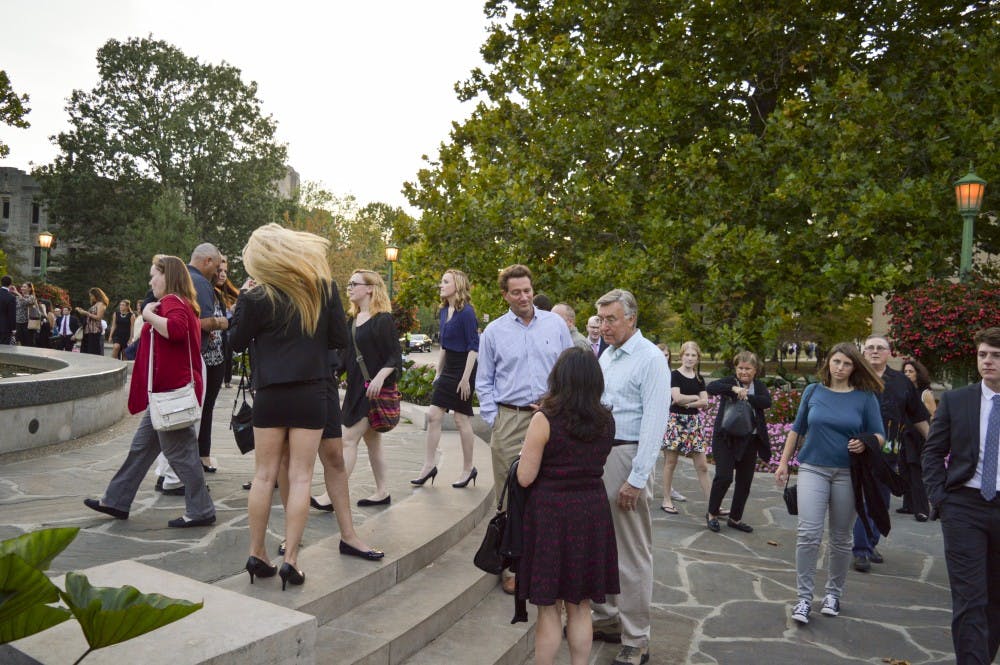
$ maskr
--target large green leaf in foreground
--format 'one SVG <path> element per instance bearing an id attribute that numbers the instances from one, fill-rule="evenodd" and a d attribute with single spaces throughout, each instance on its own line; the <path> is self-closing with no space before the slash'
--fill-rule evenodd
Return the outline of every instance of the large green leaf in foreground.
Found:
<path id="1" fill-rule="evenodd" d="M 27 615 L 34 609 L 59 600 L 59 590 L 43 573 L 28 564 L 17 554 L 9 553 L 0 557 L 0 643 L 9 642 L 45 629 L 69 618 L 69 614 L 62 610 L 55 613 L 41 611 Z M 44 623 L 32 629 L 29 621 L 33 619 L 44 619 Z"/>
<path id="2" fill-rule="evenodd" d="M 143 594 L 134 587 L 126 586 L 119 588 L 93 587 L 86 576 L 71 572 L 66 575 L 66 591 L 61 593 L 63 599 L 79 622 L 91 650 L 123 642 L 178 620 L 202 608 L 204 604 L 171 598 L 158 594 Z"/>
<path id="3" fill-rule="evenodd" d="M 8 554 L 16 554 L 29 565 L 41 571 L 47 570 L 53 559 L 70 544 L 79 532 L 79 528 L 73 527 L 47 529 L 28 533 L 0 542 L 0 556 Z"/>

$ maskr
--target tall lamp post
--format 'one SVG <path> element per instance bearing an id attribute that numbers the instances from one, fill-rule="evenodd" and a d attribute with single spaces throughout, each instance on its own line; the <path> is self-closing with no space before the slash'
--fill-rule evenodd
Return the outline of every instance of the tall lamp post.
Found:
<path id="1" fill-rule="evenodd" d="M 393 269 L 394 263 L 398 260 L 399 248 L 393 245 L 385 247 L 385 256 L 388 263 L 388 292 L 390 303 L 393 301 Z"/>
<path id="2" fill-rule="evenodd" d="M 48 256 L 54 237 L 49 231 L 44 231 L 38 234 L 38 241 L 41 251 L 40 281 L 44 283 L 46 279 Z"/>
<path id="3" fill-rule="evenodd" d="M 974 220 L 981 207 L 986 181 L 976 175 L 970 163 L 969 173 L 953 183 L 955 189 L 958 211 L 963 218 L 963 228 L 959 277 L 962 282 L 968 281 L 971 271 L 972 260 Z"/>

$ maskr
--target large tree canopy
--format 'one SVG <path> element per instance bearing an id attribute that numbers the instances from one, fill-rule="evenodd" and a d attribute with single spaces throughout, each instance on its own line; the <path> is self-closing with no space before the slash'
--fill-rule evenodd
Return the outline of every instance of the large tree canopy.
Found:
<path id="1" fill-rule="evenodd" d="M 1000 85 L 998 13 L 991 2 L 771 2 L 644 0 L 489 0 L 485 10 L 494 23 L 482 50 L 488 66 L 458 87 L 460 96 L 477 104 L 469 120 L 456 125 L 438 155 L 405 191 L 421 212 L 422 245 L 412 254 L 411 270 L 428 277 L 455 263 L 480 283 L 493 284 L 497 268 L 517 260 L 533 267 L 539 289 L 588 309 L 611 286 L 630 288 L 639 296 L 643 327 L 657 329 L 656 310 L 665 302 L 681 315 L 683 331 L 715 349 L 771 347 L 791 319 L 816 323 L 843 303 L 953 271 L 961 233 L 949 184 L 975 160 L 980 175 L 996 183 L 1000 121 L 995 92 Z M 993 242 L 986 227 L 977 239 Z"/>
<path id="2" fill-rule="evenodd" d="M 10 126 L 21 128 L 26 128 L 30 126 L 25 117 L 31 111 L 28 106 L 29 96 L 25 94 L 19 94 L 13 90 L 8 74 L 4 70 L 0 70 L 0 123 Z M 0 158 L 8 156 L 10 152 L 9 146 L 0 139 Z"/>
<path id="3" fill-rule="evenodd" d="M 253 228 L 278 218 L 280 203 L 274 183 L 285 175 L 286 148 L 275 141 L 275 122 L 263 113 L 254 82 L 243 82 L 240 71 L 229 64 L 206 64 L 163 41 L 133 38 L 125 41 L 109 40 L 97 53 L 99 81 L 94 90 L 74 90 L 67 103 L 71 129 L 54 137 L 61 151 L 54 162 L 36 172 L 62 239 L 79 245 L 65 271 L 68 279 L 81 288 L 97 284 L 123 296 L 140 285 L 120 283 L 121 263 L 125 260 L 148 264 L 149 230 L 158 239 L 211 241 L 230 254 L 240 249 Z M 164 235 L 156 226 L 167 220 L 184 221 L 183 231 Z M 160 251 L 177 252 L 184 259 L 193 247 L 163 247 Z"/>

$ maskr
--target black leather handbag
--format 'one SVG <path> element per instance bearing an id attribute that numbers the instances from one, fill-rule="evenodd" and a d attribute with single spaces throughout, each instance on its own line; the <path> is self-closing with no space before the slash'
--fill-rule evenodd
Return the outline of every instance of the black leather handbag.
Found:
<path id="1" fill-rule="evenodd" d="M 508 487 L 514 474 L 509 474 L 498 501 L 497 512 L 487 525 L 483 540 L 474 557 L 474 565 L 485 572 L 499 575 L 508 564 L 507 558 L 501 553 L 503 537 L 507 524 L 508 516 L 504 506 Z"/>
<path id="2" fill-rule="evenodd" d="M 789 514 L 794 516 L 798 515 L 797 494 L 797 485 L 792 485 L 786 480 L 786 485 L 783 491 L 783 499 Z"/>
<path id="3" fill-rule="evenodd" d="M 249 380 L 246 375 L 246 362 L 241 359 L 240 368 L 240 381 L 234 402 L 230 426 L 241 454 L 245 454 L 253 450 L 255 446 L 252 418 L 252 407 L 248 402 L 246 396 Z M 237 404 L 242 396 L 242 403 L 237 410 Z"/>
<path id="4" fill-rule="evenodd" d="M 752 405 L 746 400 L 727 400 L 721 423 L 721 430 L 732 437 L 745 437 L 752 433 L 754 429 L 754 414 Z"/>

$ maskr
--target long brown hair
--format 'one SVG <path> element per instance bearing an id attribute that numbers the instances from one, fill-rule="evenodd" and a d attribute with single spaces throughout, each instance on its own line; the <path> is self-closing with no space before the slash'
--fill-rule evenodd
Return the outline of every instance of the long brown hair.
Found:
<path id="1" fill-rule="evenodd" d="M 470 302 L 471 298 L 471 287 L 469 278 L 463 271 L 456 269 L 447 269 L 444 274 L 450 274 L 454 280 L 455 290 L 454 298 L 456 311 L 462 310 L 466 304 Z M 446 309 L 449 305 L 447 298 L 442 298 L 440 309 Z"/>
<path id="2" fill-rule="evenodd" d="M 603 374 L 596 358 L 591 350 L 574 346 L 568 348 L 561 353 L 548 377 L 548 390 L 541 400 L 541 407 L 551 417 L 565 416 L 562 421 L 573 438 L 583 442 L 589 442 L 611 431 L 613 418 L 610 410 L 600 402 L 604 387 Z"/>
<path id="3" fill-rule="evenodd" d="M 152 265 L 165 276 L 165 294 L 172 294 L 176 295 L 187 301 L 196 315 L 200 315 L 200 308 L 197 301 L 197 295 L 190 274 L 186 265 L 182 260 L 175 256 L 165 255 L 155 255 L 153 259 Z"/>
<path id="4" fill-rule="evenodd" d="M 848 383 L 855 389 L 873 392 L 882 392 L 884 385 L 883 381 L 860 352 L 855 344 L 847 342 L 835 344 L 829 351 L 824 362 L 819 371 L 819 375 L 823 385 L 829 387 L 832 379 L 829 367 L 830 361 L 834 354 L 841 353 L 853 362 L 853 369 L 848 379 Z"/>

